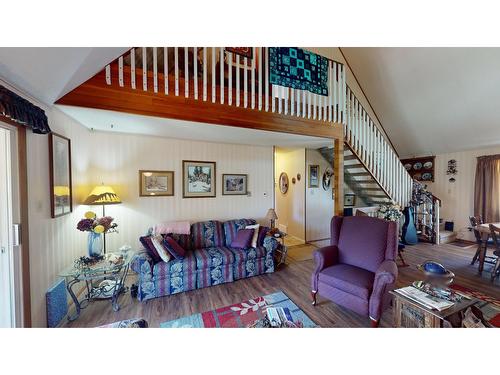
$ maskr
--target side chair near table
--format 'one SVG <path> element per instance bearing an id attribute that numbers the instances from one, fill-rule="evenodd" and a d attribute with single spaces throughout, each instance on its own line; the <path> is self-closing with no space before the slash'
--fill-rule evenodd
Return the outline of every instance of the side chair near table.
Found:
<path id="1" fill-rule="evenodd" d="M 494 281 L 494 279 L 500 275 L 500 227 L 497 226 L 493 224 L 489 224 L 491 235 L 492 238 L 494 243 L 495 249 L 493 253 L 496 257 L 496 261 L 495 262 L 494 267 L 491 273 L 491 280 Z"/>
<path id="2" fill-rule="evenodd" d="M 394 288 L 398 274 L 398 269 L 395 261 L 398 249 L 398 225 L 394 222 L 366 216 L 340 217 L 336 216 L 331 219 L 331 245 L 315 250 L 314 257 L 316 266 L 312 276 L 312 293 L 313 305 L 316 305 L 316 297 L 318 293 L 336 303 L 365 316 L 369 316 L 373 327 L 377 327 L 383 311 L 389 306 L 391 299 L 389 292 Z"/>

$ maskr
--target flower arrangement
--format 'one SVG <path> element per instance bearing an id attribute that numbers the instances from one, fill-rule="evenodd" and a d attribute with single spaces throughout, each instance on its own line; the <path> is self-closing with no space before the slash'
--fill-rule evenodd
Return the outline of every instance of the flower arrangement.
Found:
<path id="1" fill-rule="evenodd" d="M 393 203 L 389 205 L 380 205 L 380 206 L 377 213 L 378 217 L 389 221 L 395 221 L 395 222 L 399 221 L 403 214 L 400 206 L 394 203 Z"/>
<path id="2" fill-rule="evenodd" d="M 109 216 L 105 216 L 98 219 L 96 215 L 93 211 L 89 211 L 85 213 L 85 218 L 80 220 L 77 225 L 77 229 L 81 231 L 93 232 L 99 234 L 106 233 L 117 232 L 117 228 L 118 224 L 113 222 L 113 218 Z"/>

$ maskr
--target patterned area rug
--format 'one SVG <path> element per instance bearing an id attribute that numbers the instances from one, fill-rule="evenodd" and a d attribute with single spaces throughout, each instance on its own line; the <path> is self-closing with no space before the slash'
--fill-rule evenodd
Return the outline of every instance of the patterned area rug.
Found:
<path id="1" fill-rule="evenodd" d="M 301 322 L 304 328 L 309 328 L 316 327 L 315 323 L 298 307 L 281 291 L 275 293 L 251 299 L 229 306 L 172 320 L 160 324 L 160 328 L 243 328 L 247 327 L 265 316 L 265 309 L 270 306 L 279 307 L 287 307 L 290 311 L 294 322 Z"/>
<path id="2" fill-rule="evenodd" d="M 452 284 L 451 288 L 456 290 L 462 293 L 467 295 L 481 300 L 481 302 L 476 305 L 481 311 L 485 319 L 489 321 L 492 325 L 496 327 L 500 327 L 500 300 L 484 294 L 478 291 L 472 290 L 462 286 L 458 284 Z"/>

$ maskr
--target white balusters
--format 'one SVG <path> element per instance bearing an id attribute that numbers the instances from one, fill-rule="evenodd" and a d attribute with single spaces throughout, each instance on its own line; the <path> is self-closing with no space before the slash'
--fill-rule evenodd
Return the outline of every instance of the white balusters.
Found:
<path id="1" fill-rule="evenodd" d="M 123 68 L 123 56 L 120 56 L 118 60 L 119 74 L 119 85 L 120 87 L 124 87 L 124 83 Z"/>
<path id="2" fill-rule="evenodd" d="M 203 101 L 207 101 L 207 48 L 205 47 L 203 47 Z"/>
<path id="3" fill-rule="evenodd" d="M 189 71 L 188 66 L 189 68 L 189 63 L 188 58 L 189 60 L 188 51 L 188 47 L 184 47 L 184 75 L 185 85 L 184 83 L 185 98 L 188 98 L 189 96 Z"/>
<path id="4" fill-rule="evenodd" d="M 240 105 L 240 57 L 237 53 L 236 56 L 236 81 L 236 106 L 239 107 Z M 229 87 L 227 88 L 232 90 L 232 88 Z"/>
<path id="5" fill-rule="evenodd" d="M 265 110 L 269 112 L 269 54 L 268 47 L 265 47 L 265 96 Z"/>
<path id="6" fill-rule="evenodd" d="M 263 68 L 262 61 L 262 47 L 258 47 L 259 54 L 258 52 L 259 57 L 258 68 L 258 79 L 259 83 L 258 88 L 258 109 L 262 111 L 262 72 Z"/>
<path id="7" fill-rule="evenodd" d="M 212 72 L 211 87 L 212 99 L 212 103 L 216 103 L 216 51 L 215 47 L 211 47 L 212 65 Z"/>
<path id="8" fill-rule="evenodd" d="M 158 93 L 158 79 L 157 54 L 157 47 L 153 47 L 153 84 L 154 92 L 157 93 Z"/>
<path id="9" fill-rule="evenodd" d="M 220 63 L 219 61 L 220 67 L 220 103 L 223 104 L 224 104 L 224 47 L 220 47 Z"/>
<path id="10" fill-rule="evenodd" d="M 132 89 L 136 89 L 136 80 L 135 53 L 135 48 L 132 48 L 130 53 L 131 69 L 131 85 Z"/>
<path id="11" fill-rule="evenodd" d="M 198 98 L 198 77 L 197 68 L 198 64 L 197 53 L 197 47 L 193 47 L 193 64 L 194 68 L 193 77 L 194 93 L 194 97 L 196 101 Z"/>
<path id="12" fill-rule="evenodd" d="M 164 70 L 163 68 L 164 76 L 164 89 L 165 95 L 168 95 L 169 93 L 169 82 L 168 77 L 169 79 L 168 68 L 168 47 L 164 47 Z"/>
<path id="13" fill-rule="evenodd" d="M 143 91 L 147 91 L 147 51 L 146 47 L 143 47 L 142 50 L 142 69 L 143 75 L 142 73 L 143 81 Z"/>
<path id="14" fill-rule="evenodd" d="M 175 95 L 178 96 L 179 96 L 179 70 L 178 51 L 178 47 L 174 47 L 174 63 L 175 87 Z"/>
<path id="15" fill-rule="evenodd" d="M 256 48 L 252 46 L 252 54 L 251 73 L 251 108 L 255 110 L 255 66 L 256 66 L 255 62 L 257 57 L 256 56 Z"/>
<path id="16" fill-rule="evenodd" d="M 110 65 L 106 65 L 105 69 L 105 73 L 106 81 L 107 85 L 111 85 L 111 67 Z"/>
<path id="17" fill-rule="evenodd" d="M 232 63 L 233 56 L 232 52 L 228 52 L 227 54 L 228 62 L 228 104 L 232 106 L 233 88 L 232 90 L 233 85 L 232 80 L 232 70 L 233 72 Z"/>
<path id="18" fill-rule="evenodd" d="M 243 104 L 244 108 L 247 108 L 248 106 L 248 81 L 247 68 L 248 58 L 246 57 L 244 57 L 243 63 L 244 67 L 243 71 L 244 77 L 244 82 L 243 97 L 244 95 Z"/>

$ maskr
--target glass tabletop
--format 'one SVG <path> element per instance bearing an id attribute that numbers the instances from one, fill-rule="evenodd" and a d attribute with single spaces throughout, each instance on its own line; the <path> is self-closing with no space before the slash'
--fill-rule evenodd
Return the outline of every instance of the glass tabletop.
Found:
<path id="1" fill-rule="evenodd" d="M 81 275 L 88 276 L 99 275 L 118 272 L 125 266 L 129 265 L 135 253 L 133 250 L 128 250 L 124 251 L 108 253 L 104 256 L 104 259 L 96 263 L 88 265 L 77 265 L 76 260 L 74 264 L 60 272 L 59 271 L 59 276 L 64 277 L 78 277 Z"/>

